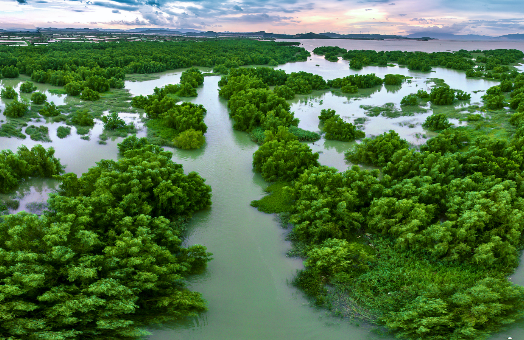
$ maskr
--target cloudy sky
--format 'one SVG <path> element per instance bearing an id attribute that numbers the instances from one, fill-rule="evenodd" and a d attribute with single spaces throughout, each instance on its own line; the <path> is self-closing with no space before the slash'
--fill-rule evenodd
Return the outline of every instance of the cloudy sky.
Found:
<path id="1" fill-rule="evenodd" d="M 518 0 L 344 0 L 325 0 L 321 1 L 299 0 L 228 0 L 224 1 L 204 0 L 44 0 L 0 0 L 0 28 L 70 27 L 111 28 L 157 27 L 223 31 L 255 31 L 264 30 L 268 32 L 283 33 L 319 32 L 400 34 L 404 35 L 424 31 L 460 34 L 500 35 L 514 33 L 524 33 L 524 0 Z"/>

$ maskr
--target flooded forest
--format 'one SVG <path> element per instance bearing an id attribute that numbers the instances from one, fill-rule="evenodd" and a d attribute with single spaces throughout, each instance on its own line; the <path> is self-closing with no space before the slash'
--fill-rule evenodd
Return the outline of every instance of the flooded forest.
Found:
<path id="1" fill-rule="evenodd" d="M 524 241 L 524 44 L 515 42 L 299 40 L 271 41 L 205 39 L 169 42 L 135 42 L 88 44 L 61 43 L 47 46 L 0 47 L 0 338 L 5 339 L 420 339 L 518 339 L 524 336 L 524 268 L 521 263 Z"/>

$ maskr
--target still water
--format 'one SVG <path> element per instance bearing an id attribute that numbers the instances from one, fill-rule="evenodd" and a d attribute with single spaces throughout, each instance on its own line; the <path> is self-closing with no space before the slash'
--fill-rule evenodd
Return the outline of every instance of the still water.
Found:
<path id="1" fill-rule="evenodd" d="M 197 151 L 172 150 L 174 161 L 183 164 L 186 172 L 198 171 L 213 189 L 212 208 L 196 214 L 190 224 L 187 245 L 204 244 L 214 255 L 205 273 L 190 278 L 190 289 L 201 292 L 208 303 L 209 311 L 196 318 L 152 330 L 151 340 L 191 339 L 393 339 L 393 336 L 381 335 L 370 326 L 333 317 L 311 305 L 301 292 L 289 284 L 296 272 L 302 267 L 302 260 L 286 257 L 290 244 L 285 239 L 288 231 L 281 228 L 274 216 L 261 213 L 249 205 L 249 201 L 261 198 L 267 183 L 252 170 L 252 154 L 258 149 L 246 133 L 234 131 L 228 115 L 227 103 L 218 97 L 218 76 L 207 77 L 193 102 L 204 105 L 208 112 L 204 120 L 208 128 L 205 147 Z M 290 104 L 303 129 L 319 131 L 318 113 L 324 108 L 333 108 L 347 121 L 365 118 L 362 126 L 368 137 L 393 129 L 415 146 L 422 143 L 431 136 L 420 125 L 431 112 L 429 105 L 426 112 L 399 118 L 368 117 L 361 105 L 381 105 L 392 103 L 398 110 L 403 96 L 431 86 L 427 78 L 440 78 L 453 87 L 472 93 L 471 103 L 479 102 L 483 92 L 497 82 L 466 79 L 463 72 L 437 68 L 431 73 L 412 72 L 402 67 L 367 67 L 360 71 L 350 70 L 346 61 L 333 63 L 313 55 L 307 62 L 286 64 L 279 67 L 287 72 L 304 71 L 318 74 L 328 79 L 359 73 L 374 73 L 381 77 L 391 72 L 414 77 L 401 87 L 380 87 L 367 91 L 365 96 L 338 96 L 328 92 L 320 92 L 305 96 L 297 96 Z M 101 159 L 117 159 L 117 143 L 123 139 L 108 140 L 106 145 L 98 145 L 98 137 L 104 128 L 99 121 L 90 133 L 90 141 L 82 140 L 73 129 L 72 135 L 62 140 L 56 137 L 56 128 L 64 123 L 47 123 L 52 143 L 43 143 L 45 147 L 53 146 L 67 171 L 81 174 Z M 11 197 L 20 200 L 20 206 L 12 211 L 25 210 L 38 213 L 42 209 L 48 193 L 56 189 L 57 182 L 34 179 L 25 183 Z M 355 144 L 322 140 L 310 145 L 314 151 L 320 151 L 320 163 L 344 170 L 349 166 L 343 159 L 343 152 Z M 436 42 L 342 41 L 342 47 L 360 49 L 421 50 L 436 48 Z M 151 94 L 155 86 L 179 82 L 181 71 L 162 73 L 158 79 L 140 82 L 126 82 L 126 88 L 134 95 Z M 438 41 L 441 50 L 503 48 L 517 48 L 505 46 L 479 46 L 486 42 L 474 42 L 475 47 L 453 42 Z M 491 339 L 524 339 L 524 322 L 496 335 Z M 23 143 L 29 147 L 38 143 L 28 139 L 0 138 L 0 148 L 14 150 Z M 139 129 L 139 137 L 146 134 L 137 114 L 121 113 L 127 120 L 134 121 Z M 308 50 L 334 41 L 302 41 Z M 524 272 L 522 268 L 510 278 L 513 282 L 524 285 Z M 0 85 L 20 86 L 15 80 L 3 80 Z M 46 91 L 45 85 L 37 84 L 40 90 Z M 56 101 L 69 99 L 61 96 Z M 6 120 L 2 113 L 0 120 Z"/>

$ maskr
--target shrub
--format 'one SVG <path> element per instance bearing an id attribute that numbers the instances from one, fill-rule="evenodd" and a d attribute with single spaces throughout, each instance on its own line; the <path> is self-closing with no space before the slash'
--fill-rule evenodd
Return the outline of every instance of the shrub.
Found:
<path id="1" fill-rule="evenodd" d="M 451 105 L 455 99 L 455 91 L 448 86 L 447 85 L 445 86 L 433 87 L 430 93 L 430 99 L 433 104 L 438 105 Z"/>
<path id="2" fill-rule="evenodd" d="M 405 106 L 414 106 L 418 105 L 418 99 L 417 95 L 413 94 L 410 94 L 402 98 L 400 105 Z"/>
<path id="3" fill-rule="evenodd" d="M 29 107 L 29 105 L 23 102 L 20 102 L 16 100 L 15 101 L 7 105 L 5 109 L 4 114 L 6 117 L 11 117 L 16 118 L 24 116 L 27 112 Z"/>
<path id="4" fill-rule="evenodd" d="M 87 87 L 85 87 L 80 95 L 80 99 L 88 101 L 95 101 L 100 99 L 100 95 L 99 92 L 93 90 Z"/>
<path id="5" fill-rule="evenodd" d="M 65 85 L 64 88 L 67 94 L 72 96 L 76 96 L 80 95 L 85 86 L 84 82 L 74 81 L 72 81 Z"/>
<path id="6" fill-rule="evenodd" d="M 321 122 L 324 122 L 329 119 L 334 117 L 336 115 L 336 111 L 332 109 L 323 109 L 322 108 L 321 113 L 318 117 Z"/>
<path id="7" fill-rule="evenodd" d="M 442 114 L 434 114 L 427 117 L 425 121 L 422 125 L 425 128 L 431 131 L 437 131 L 446 129 L 452 126 L 445 114 L 440 113 Z"/>
<path id="8" fill-rule="evenodd" d="M 292 89 L 285 85 L 278 86 L 278 85 L 274 88 L 273 92 L 280 97 L 282 97 L 287 100 L 293 99 L 295 97 L 295 93 Z"/>
<path id="9" fill-rule="evenodd" d="M 324 130 L 326 133 L 325 137 L 327 140 L 350 141 L 357 139 L 364 138 L 365 134 L 361 130 L 357 130 L 355 126 L 351 123 L 345 122 L 339 115 L 335 115 L 335 116 L 325 121 L 324 126 Z"/>
<path id="10" fill-rule="evenodd" d="M 386 74 L 384 78 L 384 84 L 387 85 L 401 85 L 404 79 L 404 76 L 396 74 Z"/>
<path id="11" fill-rule="evenodd" d="M 33 104 L 40 105 L 45 103 L 47 99 L 47 97 L 44 93 L 38 92 L 36 92 L 31 95 L 31 102 L 32 100 Z"/>
<path id="12" fill-rule="evenodd" d="M 203 135 L 202 131 L 191 129 L 186 130 L 182 132 L 174 139 L 173 143 L 177 148 L 186 149 L 197 149 L 202 147 L 205 142 L 205 138 Z"/>
<path id="13" fill-rule="evenodd" d="M 52 102 L 50 103 L 46 102 L 43 108 L 39 110 L 39 113 L 43 116 L 50 117 L 54 117 L 60 115 L 61 113 L 58 109 L 56 105 Z"/>
<path id="14" fill-rule="evenodd" d="M 147 138 L 143 137 L 141 138 L 137 138 L 135 134 L 126 138 L 120 143 L 117 144 L 118 150 L 121 155 L 125 154 L 126 151 L 134 149 L 140 149 L 146 145 L 149 144 Z"/>
<path id="15" fill-rule="evenodd" d="M 125 121 L 117 115 L 119 114 L 115 112 L 114 112 L 107 116 L 102 117 L 102 121 L 104 122 L 104 129 L 109 130 L 113 130 L 125 127 L 126 125 Z"/>
<path id="16" fill-rule="evenodd" d="M 57 128 L 57 136 L 61 139 L 62 139 L 70 135 L 71 133 L 71 127 L 67 127 L 61 126 Z"/>
<path id="17" fill-rule="evenodd" d="M 0 94 L 3 99 L 14 99 L 18 97 L 18 95 L 12 86 L 6 86 L 5 88 L 1 90 Z"/>
<path id="18" fill-rule="evenodd" d="M 36 91 L 37 87 L 31 82 L 27 81 L 23 83 L 22 83 L 20 87 L 20 91 L 24 93 L 31 93 L 35 91 Z"/>
<path id="19" fill-rule="evenodd" d="M 453 90 L 455 91 L 455 95 L 457 100 L 470 100 L 471 98 L 471 94 L 468 93 L 463 91 L 464 90 Z"/>
<path id="20" fill-rule="evenodd" d="M 72 116 L 71 121 L 72 124 L 80 126 L 93 126 L 94 124 L 94 117 L 89 113 L 87 109 L 82 109 L 84 110 L 79 110 L 75 112 Z"/>
<path id="21" fill-rule="evenodd" d="M 357 93 L 358 91 L 358 87 L 355 85 L 349 85 L 349 84 L 341 87 L 341 92 L 344 93 Z"/>
<path id="22" fill-rule="evenodd" d="M 391 130 L 389 132 L 382 135 L 380 135 L 373 139 L 367 138 L 364 139 L 361 144 L 357 145 L 355 149 L 348 151 L 345 155 L 346 159 L 352 163 L 365 164 L 369 164 L 381 167 L 386 165 L 391 159 L 394 153 L 398 150 L 408 148 L 410 144 L 405 140 L 400 138 L 400 137 L 395 131 Z"/>
<path id="23" fill-rule="evenodd" d="M 419 89 L 417 92 L 416 96 L 422 99 L 429 99 L 430 97 L 430 96 L 425 90 Z"/>
<path id="24" fill-rule="evenodd" d="M 3 77 L 8 78 L 17 78 L 19 75 L 19 69 L 16 67 L 12 65 L 10 66 L 6 66 L 2 69 L 2 73 Z"/>

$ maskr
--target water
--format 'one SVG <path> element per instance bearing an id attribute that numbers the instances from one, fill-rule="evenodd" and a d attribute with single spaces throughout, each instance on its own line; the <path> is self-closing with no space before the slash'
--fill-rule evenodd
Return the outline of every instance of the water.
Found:
<path id="1" fill-rule="evenodd" d="M 151 330 L 150 340 L 195 339 L 394 339 L 389 336 L 380 336 L 369 327 L 330 316 L 324 311 L 314 308 L 299 290 L 289 285 L 303 261 L 285 256 L 291 245 L 285 239 L 287 230 L 282 229 L 274 216 L 261 213 L 249 206 L 249 201 L 261 198 L 267 185 L 252 169 L 252 154 L 258 149 L 246 133 L 234 131 L 228 114 L 226 102 L 218 97 L 218 77 L 205 77 L 204 85 L 192 101 L 205 106 L 208 112 L 205 119 L 208 129 L 205 146 L 199 150 L 189 151 L 172 149 L 174 162 L 183 164 L 186 172 L 198 171 L 213 189 L 212 207 L 196 214 L 190 224 L 186 245 L 203 244 L 213 253 L 213 258 L 204 274 L 190 277 L 190 289 L 201 292 L 208 303 L 209 311 L 195 318 Z M 301 70 L 319 74 L 328 79 L 356 73 L 375 73 L 380 76 L 389 73 L 398 73 L 414 77 L 410 83 L 404 83 L 402 88 L 384 87 L 368 90 L 369 97 L 337 96 L 329 92 L 320 92 L 305 96 L 297 96 L 291 103 L 296 116 L 301 120 L 300 127 L 315 131 L 319 130 L 318 114 L 322 108 L 333 108 L 348 121 L 364 117 L 368 118 L 363 127 L 367 135 L 374 135 L 393 129 L 414 144 L 420 144 L 428 137 L 420 125 L 431 111 L 412 116 L 389 119 L 382 117 L 367 117 L 360 105 L 382 105 L 392 101 L 398 109 L 402 97 L 421 88 L 428 89 L 430 84 L 425 83 L 428 77 L 442 78 L 453 87 L 468 91 L 485 90 L 496 83 L 490 81 L 466 79 L 462 72 L 437 68 L 433 73 L 412 72 L 404 68 L 391 68 L 369 67 L 357 72 L 349 69 L 346 61 L 332 63 L 313 55 L 307 62 L 286 64 L 279 67 L 289 72 Z M 73 128 L 72 135 L 63 140 L 56 138 L 56 128 L 64 123 L 49 124 L 52 143 L 44 143 L 46 147 L 52 145 L 67 171 L 81 174 L 101 159 L 114 159 L 118 158 L 116 145 L 122 139 L 109 140 L 107 145 L 98 145 L 98 136 L 104 129 L 99 121 L 90 133 L 91 141 L 82 141 Z M 46 198 L 56 187 L 56 182 L 36 179 L 25 182 L 11 197 L 20 198 L 20 207 L 12 211 L 27 210 L 38 212 Z M 343 152 L 355 144 L 322 140 L 310 145 L 314 151 L 320 151 L 320 162 L 344 171 L 349 165 L 343 160 Z M 140 82 L 126 82 L 126 87 L 134 95 L 152 93 L 155 86 L 179 82 L 181 71 L 162 73 L 159 79 Z M 358 41 L 343 41 L 352 44 L 352 48 L 372 48 L 384 43 L 383 48 L 413 50 L 429 46 L 436 46 L 434 42 L 401 42 L 405 45 L 391 47 L 390 42 Z M 524 323 L 520 322 L 491 338 L 498 340 L 510 337 L 524 339 Z M 0 138 L 2 149 L 14 149 L 23 144 L 29 147 L 38 143 L 30 140 Z M 524 271 L 521 267 L 510 279 L 517 284 L 524 285 Z M 482 92 L 472 95 L 472 102 L 479 102 Z M 139 119 L 136 115 L 121 114 L 131 120 Z M 310 41 L 304 41 L 308 50 L 312 46 Z M 472 49 L 485 47 L 465 47 L 461 41 L 460 47 Z M 320 41 L 318 47 L 333 41 Z M 451 42 L 446 49 L 453 49 L 455 45 Z M 143 128 L 138 135 L 146 134 Z"/>

